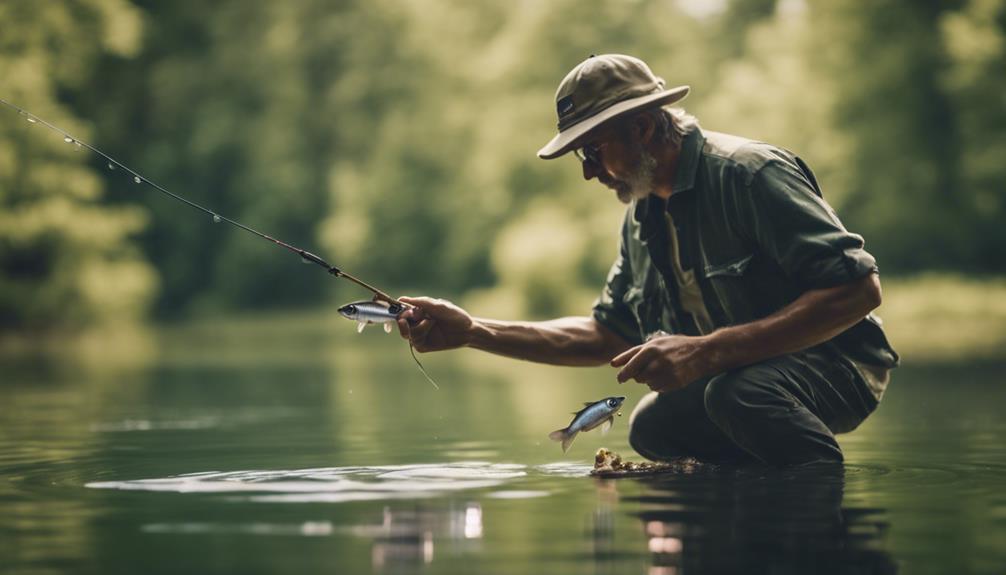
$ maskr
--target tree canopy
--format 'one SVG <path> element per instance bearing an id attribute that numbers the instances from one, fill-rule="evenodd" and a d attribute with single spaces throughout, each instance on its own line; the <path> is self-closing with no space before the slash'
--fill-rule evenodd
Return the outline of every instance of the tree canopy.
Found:
<path id="1" fill-rule="evenodd" d="M 93 143 L 153 180 L 222 214 L 307 249 L 387 290 L 461 296 L 517 314 L 583 313 L 615 254 L 621 206 L 605 189 L 584 182 L 572 160 L 541 162 L 534 153 L 555 131 L 553 91 L 566 72 L 590 53 L 621 52 L 640 56 L 670 84 L 691 84 L 693 92 L 683 103 L 705 127 L 786 146 L 808 161 L 847 227 L 863 235 L 885 274 L 937 269 L 989 275 L 1006 273 L 1006 231 L 998 224 L 1006 212 L 1006 0 L 858 3 L 789 0 L 557 2 L 303 0 L 299 2 L 100 0 L 40 4 L 15 0 L 0 7 L 6 30 L 0 43 L 3 96 Z M 268 244 L 138 187 L 55 138 L 7 112 L 0 123 L 0 329 L 59 326 L 140 314 L 149 304 L 159 318 L 200 311 L 306 306 L 359 292 L 305 268 Z"/>

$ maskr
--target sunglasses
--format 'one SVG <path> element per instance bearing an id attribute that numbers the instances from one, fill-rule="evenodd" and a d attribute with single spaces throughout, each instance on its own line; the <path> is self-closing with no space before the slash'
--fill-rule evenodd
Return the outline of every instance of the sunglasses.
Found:
<path id="1" fill-rule="evenodd" d="M 589 162 L 596 165 L 600 165 L 600 153 L 604 146 L 604 144 L 599 144 L 591 143 L 575 149 L 574 152 L 575 156 L 583 163 Z"/>

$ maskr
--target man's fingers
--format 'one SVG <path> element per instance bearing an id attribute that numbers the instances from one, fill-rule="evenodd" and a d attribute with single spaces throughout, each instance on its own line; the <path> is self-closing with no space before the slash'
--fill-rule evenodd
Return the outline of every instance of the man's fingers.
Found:
<path id="1" fill-rule="evenodd" d="M 400 316 L 397 320 L 397 324 L 400 334 L 403 339 L 410 339 L 410 327 L 407 318 Z"/>
<path id="2" fill-rule="evenodd" d="M 659 362 L 653 361 L 649 361 L 646 365 L 639 369 L 637 371 L 633 377 L 638 383 L 648 383 L 656 380 L 659 376 L 657 364 Z"/>
<path id="3" fill-rule="evenodd" d="M 435 323 L 429 319 L 424 319 L 416 324 L 410 326 L 411 340 L 414 342 L 419 342 L 424 341 Z"/>
<path id="4" fill-rule="evenodd" d="M 412 297 L 404 296 L 397 299 L 402 302 L 414 306 L 416 312 L 422 313 L 426 310 L 441 311 L 448 309 L 447 303 L 443 300 L 426 297 Z"/>
<path id="5" fill-rule="evenodd" d="M 399 300 L 409 306 L 398 316 L 405 319 L 413 323 L 427 316 L 423 309 L 423 300 L 427 300 L 429 298 L 420 298 L 400 297 Z"/>
<path id="6" fill-rule="evenodd" d="M 631 358 L 617 375 L 617 379 L 621 384 L 634 377 L 643 370 L 650 361 L 654 353 L 652 347 L 644 347 Z"/>
<path id="7" fill-rule="evenodd" d="M 623 352 L 610 361 L 610 365 L 613 367 L 619 367 L 623 365 L 633 357 L 642 349 L 643 345 L 638 345 Z"/>

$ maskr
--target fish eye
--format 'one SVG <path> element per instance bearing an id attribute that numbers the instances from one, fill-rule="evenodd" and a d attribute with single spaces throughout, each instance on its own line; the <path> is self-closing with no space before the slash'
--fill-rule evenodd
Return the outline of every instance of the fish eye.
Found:
<path id="1" fill-rule="evenodd" d="M 355 305 L 350 304 L 345 307 L 346 311 L 350 313 L 354 313 L 357 311 Z"/>
<path id="2" fill-rule="evenodd" d="M 608 398 L 607 403 L 608 407 L 613 408 L 617 406 L 618 402 L 613 398 Z"/>

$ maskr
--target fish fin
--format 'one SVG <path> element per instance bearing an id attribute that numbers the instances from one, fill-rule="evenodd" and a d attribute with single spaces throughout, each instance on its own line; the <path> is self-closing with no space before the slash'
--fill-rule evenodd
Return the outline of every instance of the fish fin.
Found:
<path id="1" fill-rule="evenodd" d="M 392 333 L 392 326 L 390 322 L 386 322 L 385 324 L 384 322 L 384 331 L 389 334 Z"/>
<path id="2" fill-rule="evenodd" d="M 358 321 L 357 331 L 358 333 L 362 333 L 368 323 L 361 321 L 359 323 Z"/>
<path id="3" fill-rule="evenodd" d="M 389 310 L 392 304 L 383 299 L 379 296 L 375 294 L 371 301 L 373 303 L 382 307 Z"/>
<path id="4" fill-rule="evenodd" d="M 570 432 L 568 427 L 551 432 L 548 437 L 552 440 L 561 442 L 563 453 L 566 453 L 569 447 L 575 438 L 578 432 Z"/>
<path id="5" fill-rule="evenodd" d="M 601 431 L 602 435 L 606 435 L 610 430 L 613 424 L 614 419 L 613 417 L 609 417 L 602 423 L 601 427 Z"/>
<path id="6" fill-rule="evenodd" d="M 566 453 L 576 436 L 578 432 L 574 432 L 569 434 L 562 440 L 561 445 L 564 453 Z"/>

